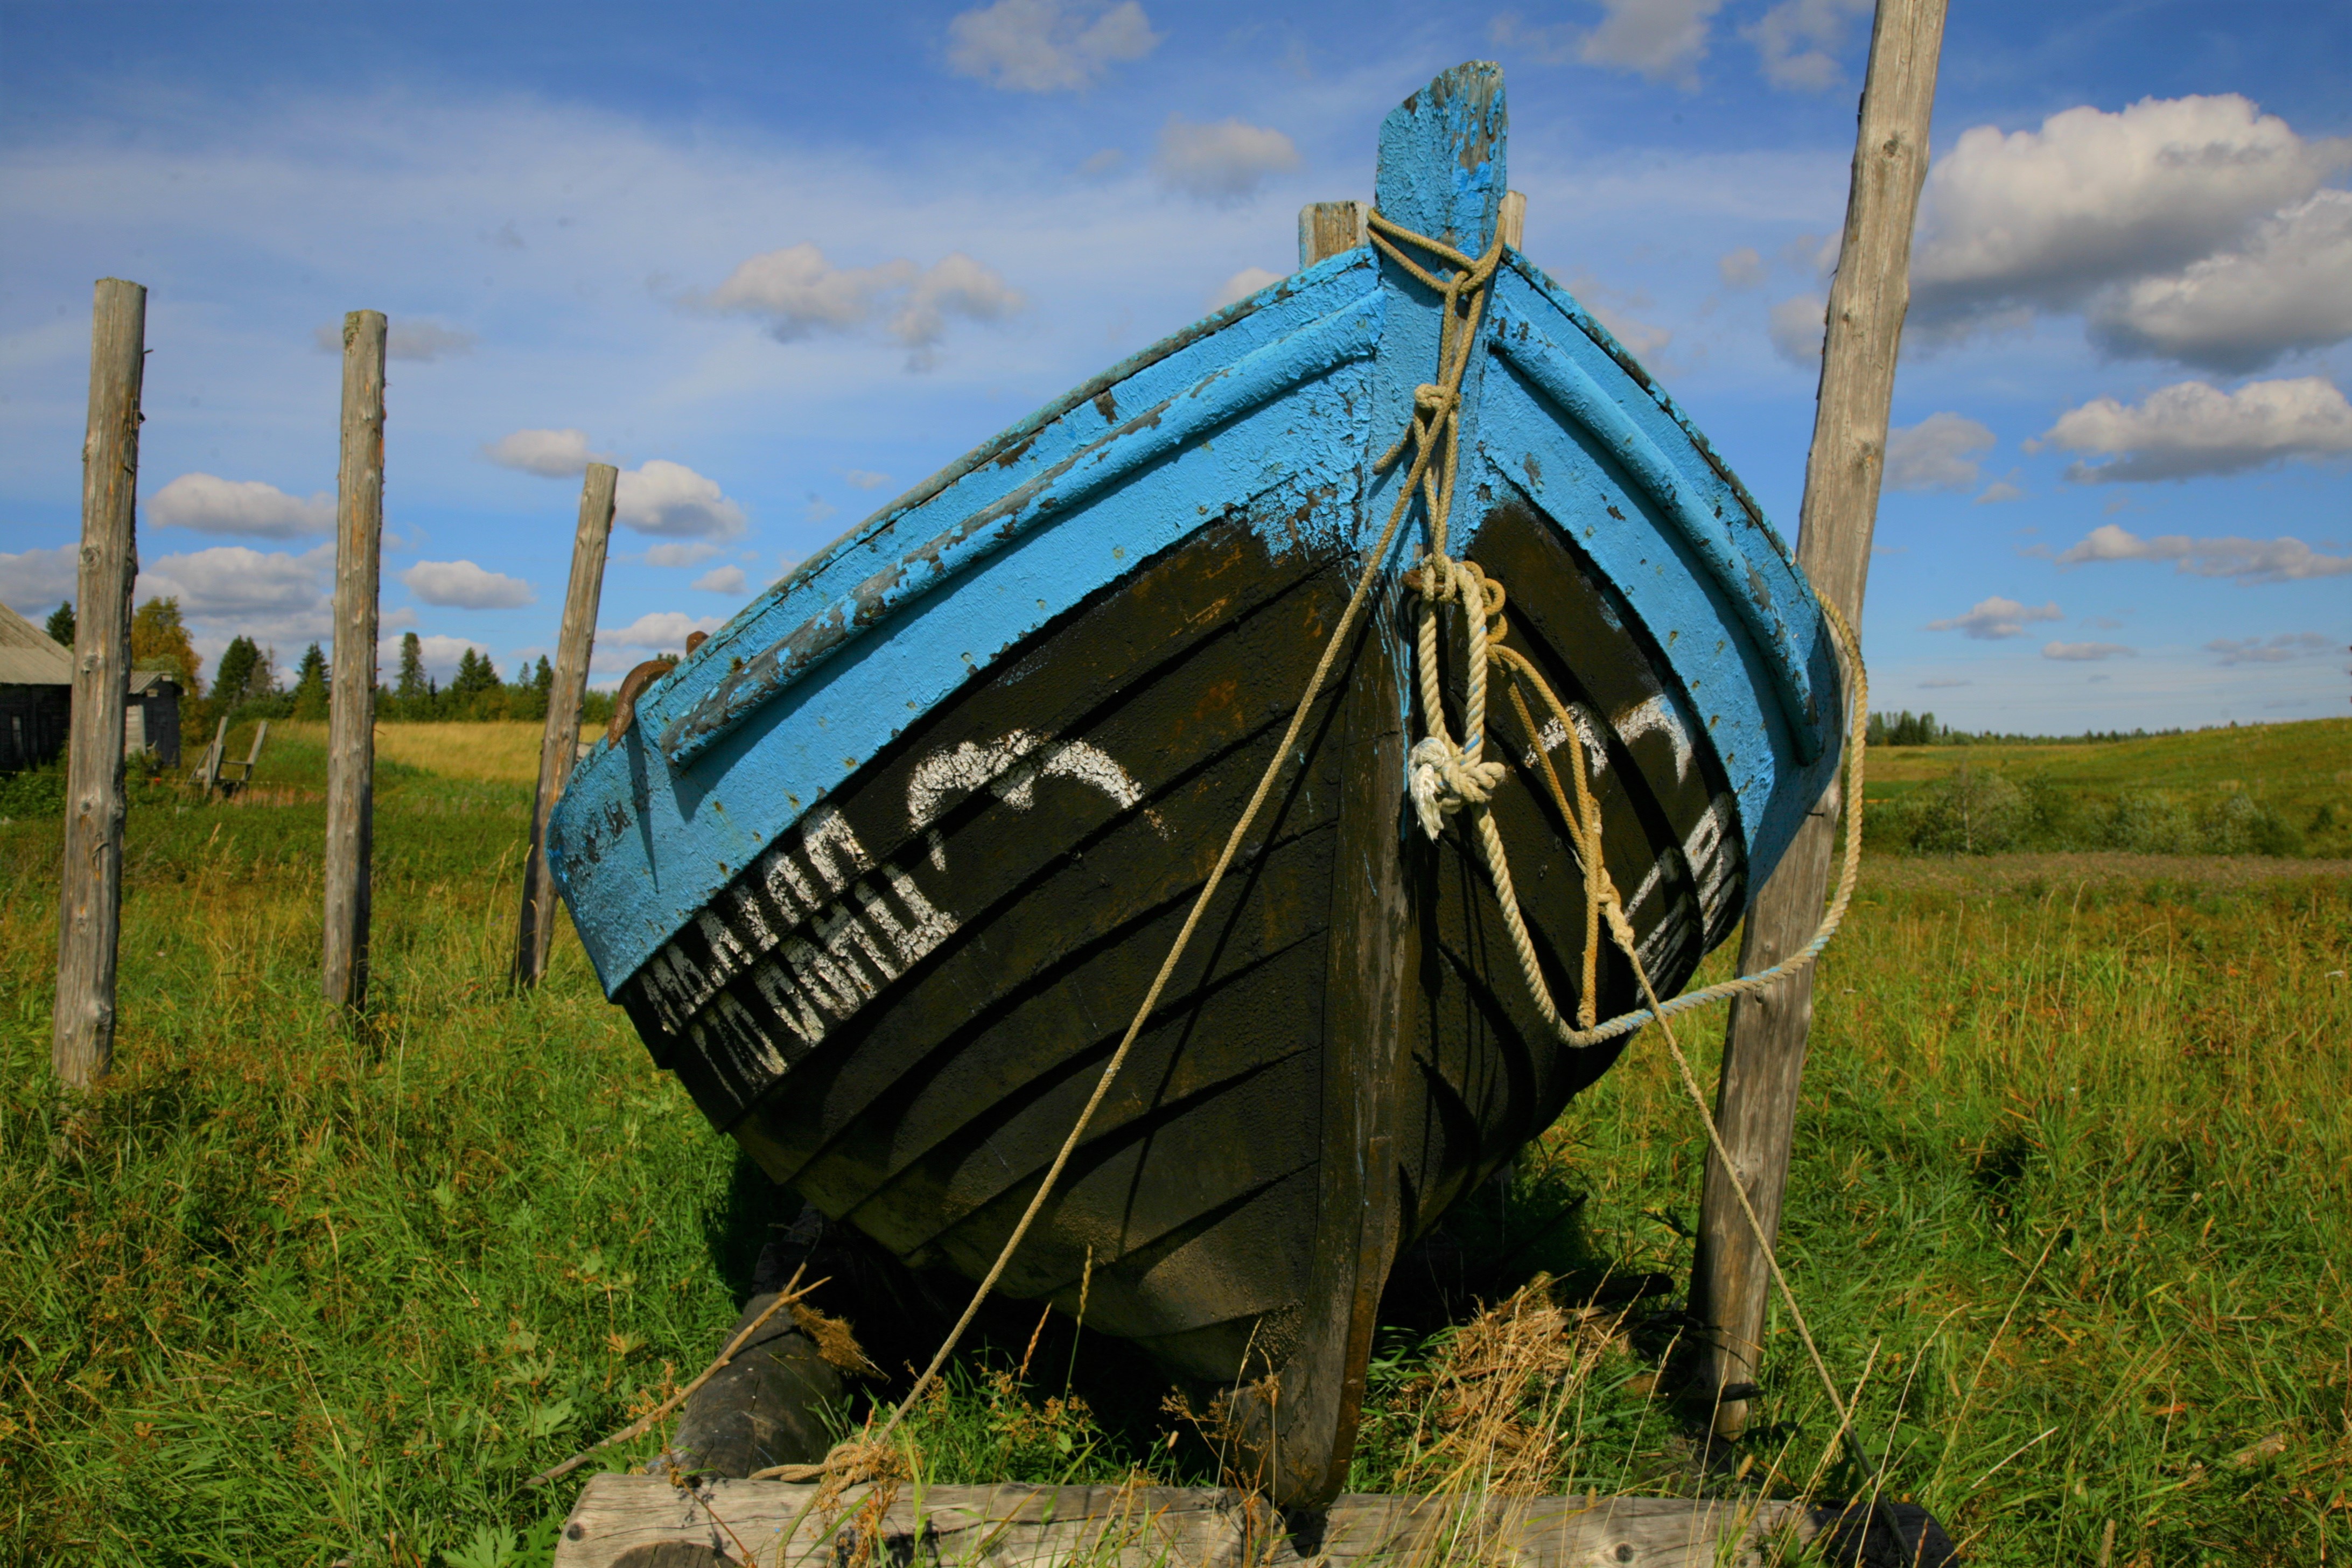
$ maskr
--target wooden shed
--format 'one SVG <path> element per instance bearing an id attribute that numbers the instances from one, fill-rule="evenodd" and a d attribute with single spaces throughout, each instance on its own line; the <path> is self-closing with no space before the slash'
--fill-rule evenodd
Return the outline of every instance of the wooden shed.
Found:
<path id="1" fill-rule="evenodd" d="M 182 689 L 172 670 L 133 669 L 129 679 L 125 710 L 125 755 L 150 752 L 164 766 L 177 766 L 181 753 L 179 705 Z"/>
<path id="2" fill-rule="evenodd" d="M 53 641 L 42 628 L 0 604 L 0 773 L 12 773 L 41 765 L 57 757 L 66 743 L 70 707 L 72 657 L 70 651 Z"/>

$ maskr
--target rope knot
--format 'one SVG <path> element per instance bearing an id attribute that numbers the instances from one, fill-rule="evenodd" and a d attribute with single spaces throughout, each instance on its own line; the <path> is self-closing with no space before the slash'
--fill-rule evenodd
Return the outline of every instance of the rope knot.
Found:
<path id="1" fill-rule="evenodd" d="M 1433 839 L 1441 835 L 1445 818 L 1466 805 L 1484 807 L 1508 770 L 1502 761 L 1474 761 L 1446 736 L 1429 733 L 1417 742 L 1409 756 L 1409 787 L 1419 820 L 1427 837 Z"/>

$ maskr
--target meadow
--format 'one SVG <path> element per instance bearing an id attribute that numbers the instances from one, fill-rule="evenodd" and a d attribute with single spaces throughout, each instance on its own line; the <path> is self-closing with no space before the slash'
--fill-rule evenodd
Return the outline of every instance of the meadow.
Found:
<path id="1" fill-rule="evenodd" d="M 1705 1465 L 1671 1375 L 1685 1329 L 1657 1284 L 1687 1277 L 1703 1136 L 1659 1043 L 1646 1039 L 1454 1222 L 1450 1265 L 1481 1299 L 1449 1327 L 1402 1297 L 1381 1343 L 1353 1485 L 1363 1489 L 1885 1490 L 1927 1503 L 1981 1564 L 2352 1562 L 2352 866 L 2337 859 L 2081 853 L 1871 857 L 1854 913 L 1823 964 L 1781 1256 L 1833 1372 L 1858 1397 L 1860 1445 L 1829 1452 L 1825 1402 L 1777 1311 L 1757 1426 Z M 544 986 L 520 997 L 505 986 L 537 733 L 530 724 L 384 725 L 380 747 L 373 998 L 362 1026 L 341 1025 L 318 1002 L 323 737 L 276 725 L 256 789 L 226 804 L 142 784 L 130 816 L 116 1071 L 89 1100 L 61 1101 L 47 1068 L 58 840 L 51 816 L 0 822 L 0 1562 L 422 1564 L 542 1563 L 584 1475 L 535 1492 L 525 1479 L 651 1406 L 705 1364 L 748 1287 L 760 1184 L 650 1062 L 566 931 Z M 1034 1312 L 1005 1309 L 908 1429 L 931 1479 L 1210 1479 L 1212 1422 L 1167 1409 L 1129 1353 L 1056 1320 L 1032 1354 Z M 2342 737 L 2323 725 L 2086 748 L 2096 787 L 2212 788 L 2248 778 L 2299 813 L 2344 798 Z M 1927 783 L 1954 748 L 1937 748 L 1873 765 L 1890 784 Z M 1704 1081 L 1720 1025 L 1685 1031 Z M 614 1468 L 653 1454 L 659 1435 L 608 1452 Z"/>

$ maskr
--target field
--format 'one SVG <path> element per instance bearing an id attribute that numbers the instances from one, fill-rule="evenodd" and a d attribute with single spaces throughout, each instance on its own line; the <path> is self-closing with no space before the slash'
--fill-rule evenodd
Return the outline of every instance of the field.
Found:
<path id="1" fill-rule="evenodd" d="M 1572 1310 L 1601 1281 L 1687 1276 L 1702 1135 L 1657 1041 L 1646 1040 L 1456 1224 L 1462 1265 L 1497 1310 L 1452 1333 L 1403 1313 L 1381 1340 L 1358 1488 L 1820 1488 L 1836 1496 L 1884 1484 L 1929 1505 L 1983 1564 L 2093 1563 L 2141 1564 L 2352 1562 L 2352 866 L 2337 860 L 2069 855 L 1872 858 L 1855 912 L 1824 963 L 1782 1255 L 1833 1372 L 1860 1396 L 1862 1450 L 1824 1455 L 1831 1425 L 1783 1315 L 1775 1316 L 1760 1423 L 1725 1468 L 1704 1474 L 1661 1370 L 1679 1328 L 1663 1299 L 1587 1317 Z M 363 1029 L 337 1026 L 317 1002 L 323 762 L 316 729 L 275 726 L 258 788 L 225 806 L 145 787 L 130 819 L 117 1070 L 95 1099 L 61 1105 L 47 1075 L 58 835 L 53 818 L 0 824 L 0 1562 L 504 1565 L 544 1562 L 582 1477 L 535 1493 L 523 1479 L 643 1410 L 704 1364 L 746 1288 L 756 1187 L 598 994 L 568 933 L 539 993 L 504 988 L 536 741 L 530 725 L 384 726 L 379 768 L 373 1006 Z M 911 1428 L 932 1479 L 1208 1479 L 1211 1450 L 1117 1348 L 1059 1324 L 1017 1378 L 1031 1313 L 1009 1310 Z M 2158 742 L 2184 788 L 2246 777 L 2301 811 L 2345 795 L 2338 735 L 2301 725 L 2305 752 L 2261 751 L 2284 730 Z M 2134 782 L 2126 746 L 2041 759 L 2100 787 Z M 1873 764 L 1891 786 L 1959 758 L 1937 748 Z M 1719 1025 L 1685 1031 L 1704 1079 Z"/>

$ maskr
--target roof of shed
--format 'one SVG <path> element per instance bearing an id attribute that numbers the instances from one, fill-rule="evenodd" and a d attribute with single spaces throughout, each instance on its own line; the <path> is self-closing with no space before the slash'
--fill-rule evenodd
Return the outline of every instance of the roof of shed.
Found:
<path id="1" fill-rule="evenodd" d="M 0 604 L 0 684 L 71 685 L 73 667 L 71 652 L 52 640 L 43 629 Z"/>

